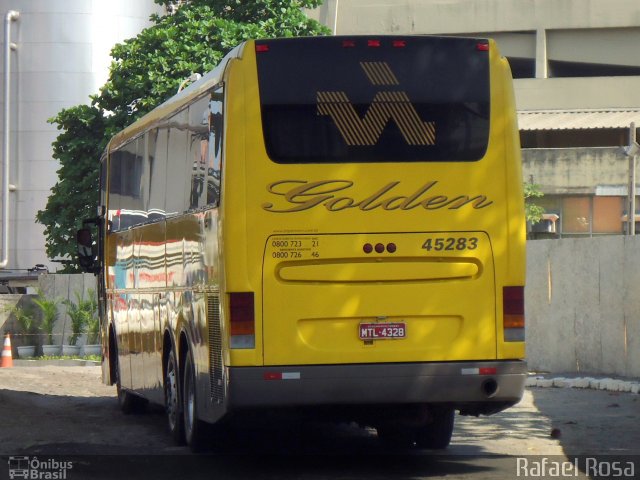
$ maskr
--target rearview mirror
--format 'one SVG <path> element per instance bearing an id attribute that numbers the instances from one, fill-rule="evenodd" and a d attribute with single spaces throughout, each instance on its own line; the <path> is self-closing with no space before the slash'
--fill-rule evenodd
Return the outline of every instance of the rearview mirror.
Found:
<path id="1" fill-rule="evenodd" d="M 79 265 L 86 271 L 92 271 L 95 264 L 95 257 L 93 249 L 93 241 L 90 229 L 86 228 L 78 229 L 76 236 Z"/>

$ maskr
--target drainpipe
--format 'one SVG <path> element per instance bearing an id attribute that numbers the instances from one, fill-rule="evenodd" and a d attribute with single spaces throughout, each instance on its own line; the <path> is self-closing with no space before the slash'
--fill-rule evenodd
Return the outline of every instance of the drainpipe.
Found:
<path id="1" fill-rule="evenodd" d="M 333 35 L 337 35 L 338 14 L 339 4 L 339 0 L 335 0 L 335 7 L 333 23 Z"/>
<path id="2" fill-rule="evenodd" d="M 629 137 L 629 145 L 624 147 L 623 150 L 628 159 L 629 163 L 628 176 L 629 174 L 628 186 L 627 213 L 628 211 L 627 226 L 628 224 L 627 235 L 636 235 L 635 222 L 635 210 L 636 204 L 635 200 L 636 194 L 636 156 L 640 150 L 640 146 L 636 140 L 636 126 L 633 122 L 630 124 Z"/>
<path id="3" fill-rule="evenodd" d="M 10 101 L 11 51 L 17 48 L 16 44 L 11 42 L 11 23 L 19 18 L 19 12 L 10 9 L 5 16 L 4 59 L 4 118 L 3 141 L 3 176 L 2 203 L 3 207 L 2 222 L 2 258 L 0 261 L 0 268 L 6 268 L 9 261 L 9 201 L 10 191 L 15 190 L 15 186 L 9 184 L 10 166 Z"/>

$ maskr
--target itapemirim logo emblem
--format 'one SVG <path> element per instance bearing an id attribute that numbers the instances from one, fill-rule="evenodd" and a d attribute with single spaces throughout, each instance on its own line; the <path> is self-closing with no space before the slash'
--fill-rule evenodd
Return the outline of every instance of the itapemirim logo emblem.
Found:
<path id="1" fill-rule="evenodd" d="M 372 146 L 378 143 L 381 134 L 388 122 L 393 121 L 398 127 L 406 143 L 413 146 L 435 145 L 436 133 L 435 122 L 423 122 L 405 91 L 379 91 L 374 97 L 363 118 L 360 117 L 344 91 L 325 91 L 317 93 L 317 114 L 330 116 L 348 146 Z M 396 86 L 400 84 L 396 76 L 386 62 L 360 62 L 361 67 L 371 84 L 378 86 Z"/>

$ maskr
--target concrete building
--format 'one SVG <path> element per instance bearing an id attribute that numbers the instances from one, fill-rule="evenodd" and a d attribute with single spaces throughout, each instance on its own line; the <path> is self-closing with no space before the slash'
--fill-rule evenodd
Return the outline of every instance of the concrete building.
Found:
<path id="1" fill-rule="evenodd" d="M 11 186 L 7 202 L 0 196 L 0 219 L 8 213 L 8 235 L 0 237 L 0 246 L 8 245 L 7 260 L 0 273 L 6 275 L 7 269 L 23 271 L 41 263 L 53 272 L 60 266 L 46 259 L 43 226 L 35 223 L 35 213 L 44 207 L 51 188 L 57 180 L 58 162 L 52 158 L 51 142 L 57 137 L 57 128 L 46 121 L 63 108 L 89 102 L 89 95 L 95 94 L 106 81 L 110 62 L 110 51 L 114 44 L 136 35 L 149 24 L 149 14 L 162 11 L 152 0 L 0 0 L 0 10 L 4 18 L 4 39 L 1 45 L 5 62 L 0 75 L 0 88 L 3 92 L 1 111 L 9 115 L 9 121 L 5 126 L 5 116 L 0 117 L 0 126 L 8 151 L 2 153 L 2 167 L 10 159 L 10 170 L 7 180 Z M 0 178 L 4 179 L 0 169 Z"/>
<path id="2" fill-rule="evenodd" d="M 539 203 L 546 207 L 550 220 L 537 226 L 538 231 L 555 227 L 556 236 L 587 236 L 625 233 L 630 203 L 628 196 L 630 161 L 621 147 L 629 142 L 631 121 L 640 126 L 640 2 L 632 0 L 388 0 L 384 2 L 369 0 L 325 0 L 324 5 L 309 14 L 339 34 L 430 34 L 488 36 L 496 39 L 501 51 L 509 60 L 513 71 L 523 154 L 524 180 L 539 184 L 545 196 Z M 636 220 L 640 220 L 640 201 L 636 201 Z"/>

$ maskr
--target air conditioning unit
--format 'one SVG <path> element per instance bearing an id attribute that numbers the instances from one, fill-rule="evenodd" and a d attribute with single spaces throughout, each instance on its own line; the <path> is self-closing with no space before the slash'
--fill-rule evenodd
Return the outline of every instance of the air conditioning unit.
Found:
<path id="1" fill-rule="evenodd" d="M 543 214 L 542 219 L 536 223 L 531 226 L 531 231 L 534 233 L 557 233 L 556 223 L 559 218 L 559 215 L 552 213 L 548 214 Z"/>

